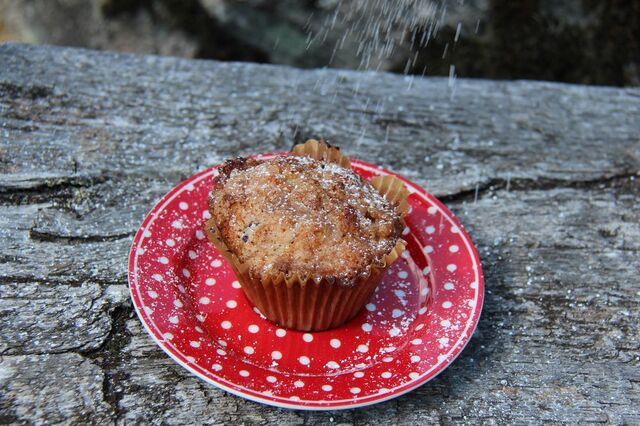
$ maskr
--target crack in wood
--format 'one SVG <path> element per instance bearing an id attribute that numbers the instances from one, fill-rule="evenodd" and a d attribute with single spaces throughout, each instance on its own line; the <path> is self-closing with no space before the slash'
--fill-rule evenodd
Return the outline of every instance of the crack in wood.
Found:
<path id="1" fill-rule="evenodd" d="M 71 197 L 73 190 L 79 188 L 88 188 L 92 186 L 107 182 L 111 177 L 102 173 L 101 175 L 67 176 L 47 178 L 42 179 L 36 177 L 32 180 L 26 180 L 15 182 L 0 181 L 0 205 L 11 205 L 34 204 L 57 201 L 61 202 Z"/>
<path id="2" fill-rule="evenodd" d="M 471 200 L 471 201 L 480 199 L 489 192 L 506 191 L 546 191 L 558 189 L 581 189 L 586 190 L 610 188 L 620 184 L 626 180 L 640 178 L 640 171 L 619 173 L 614 175 L 585 180 L 576 180 L 570 181 L 561 179 L 541 178 L 536 179 L 520 178 L 513 178 L 509 179 L 499 178 L 492 178 L 480 184 L 475 189 L 467 189 L 456 193 L 438 196 L 438 199 L 444 203 L 458 203 Z"/>
<path id="3" fill-rule="evenodd" d="M 135 231 L 125 233 L 109 235 L 94 235 L 72 236 L 55 234 L 48 232 L 38 231 L 33 228 L 29 230 L 29 236 L 33 241 L 64 243 L 90 243 L 114 241 L 132 237 L 135 235 Z"/>
<path id="4" fill-rule="evenodd" d="M 123 360 L 121 354 L 122 350 L 130 343 L 131 337 L 126 328 L 126 321 L 133 317 L 133 307 L 129 304 L 116 306 L 110 313 L 111 327 L 103 343 L 97 348 L 78 352 L 83 356 L 94 361 L 99 365 L 103 372 L 103 380 L 102 385 L 103 399 L 107 402 L 114 412 L 115 419 L 121 418 L 124 414 L 118 403 L 122 398 L 122 390 L 115 385 L 126 378 L 126 374 L 119 368 Z"/>

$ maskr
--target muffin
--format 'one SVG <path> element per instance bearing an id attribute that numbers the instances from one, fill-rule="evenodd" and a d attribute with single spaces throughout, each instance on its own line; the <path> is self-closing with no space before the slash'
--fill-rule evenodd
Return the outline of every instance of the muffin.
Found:
<path id="1" fill-rule="evenodd" d="M 401 237 L 407 205 L 406 199 L 408 192 L 401 181 L 390 176 L 380 177 L 367 181 L 352 171 L 349 160 L 336 148 L 323 141 L 311 140 L 294 148 L 290 155 L 266 159 L 238 158 L 226 162 L 220 167 L 209 202 L 211 216 L 206 225 L 208 237 L 230 262 L 247 297 L 268 319 L 284 327 L 307 331 L 317 331 L 337 327 L 355 316 L 368 301 L 386 270 L 404 249 L 405 244 Z"/>

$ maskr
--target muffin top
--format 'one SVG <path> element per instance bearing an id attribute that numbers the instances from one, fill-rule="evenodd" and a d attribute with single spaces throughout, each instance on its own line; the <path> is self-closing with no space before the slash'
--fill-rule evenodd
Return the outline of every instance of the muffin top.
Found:
<path id="1" fill-rule="evenodd" d="M 368 182 L 352 171 L 333 163 L 300 156 L 279 156 L 269 159 L 239 158 L 225 162 L 220 169 L 210 201 L 212 219 L 219 233 L 218 237 L 239 260 L 248 266 L 250 275 L 265 278 L 283 273 L 287 276 L 297 274 L 314 278 L 323 277 L 342 285 L 352 284 L 358 276 L 368 274 L 372 265 L 381 264 L 383 257 L 393 249 L 401 234 L 403 225 L 395 206 L 391 204 Z"/>

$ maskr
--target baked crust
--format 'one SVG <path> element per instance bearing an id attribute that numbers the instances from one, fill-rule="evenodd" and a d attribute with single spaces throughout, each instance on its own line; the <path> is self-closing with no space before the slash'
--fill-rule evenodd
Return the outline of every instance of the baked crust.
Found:
<path id="1" fill-rule="evenodd" d="M 371 268 L 384 266 L 383 258 L 395 247 L 404 226 L 396 207 L 391 204 L 368 182 L 352 171 L 333 163 L 300 156 L 280 156 L 270 159 L 238 158 L 226 162 L 220 167 L 210 202 L 210 211 L 220 239 L 239 260 L 248 266 L 250 275 L 264 279 L 281 275 L 307 277 L 316 280 L 322 279 L 348 286 L 369 275 Z"/>

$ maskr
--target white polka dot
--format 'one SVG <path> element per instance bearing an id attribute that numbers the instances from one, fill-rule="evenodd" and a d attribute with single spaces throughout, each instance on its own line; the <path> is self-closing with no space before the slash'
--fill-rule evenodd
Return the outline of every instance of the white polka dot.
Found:
<path id="1" fill-rule="evenodd" d="M 150 290 L 147 292 L 149 296 L 150 297 L 153 299 L 156 299 L 158 297 L 158 293 L 156 291 Z"/>
<path id="2" fill-rule="evenodd" d="M 441 363 L 445 361 L 446 360 L 446 356 L 444 355 L 439 355 L 437 358 L 438 362 Z"/>
<path id="3" fill-rule="evenodd" d="M 194 187 L 193 183 L 188 183 L 185 187 L 188 191 L 192 191 L 194 188 Z"/>
<path id="4" fill-rule="evenodd" d="M 165 241 L 165 242 L 167 246 L 171 247 L 175 246 L 175 240 L 170 238 Z"/>
<path id="5" fill-rule="evenodd" d="M 182 293 L 186 293 L 186 288 L 182 285 L 180 284 L 177 286 L 179 291 Z"/>
<path id="6" fill-rule="evenodd" d="M 419 374 L 416 372 L 411 372 L 409 375 L 410 378 L 414 380 L 418 379 L 419 378 Z"/>
<path id="7" fill-rule="evenodd" d="M 216 351 L 219 355 L 224 356 L 228 355 L 227 354 L 227 353 L 224 349 L 220 348 L 219 347 Z"/>
<path id="8" fill-rule="evenodd" d="M 200 240 L 204 239 L 205 235 L 204 234 L 201 230 L 197 230 L 195 234 L 196 238 L 199 240 Z"/>
<path id="9" fill-rule="evenodd" d="M 263 316 L 263 315 L 259 310 L 257 307 L 253 307 L 253 311 L 257 314 L 261 316 Z"/>
<path id="10" fill-rule="evenodd" d="M 476 304 L 475 300 L 470 300 L 467 302 L 470 307 L 475 307 L 475 303 Z"/>
<path id="11" fill-rule="evenodd" d="M 280 360 L 282 357 L 282 353 L 279 351 L 273 351 L 271 354 L 272 359 L 276 360 Z"/>
<path id="12" fill-rule="evenodd" d="M 222 366 L 221 365 L 216 363 L 212 365 L 212 369 L 215 371 L 219 371 L 222 370 Z"/>
<path id="13" fill-rule="evenodd" d="M 452 302 L 448 301 L 446 301 L 442 303 L 442 307 L 446 309 L 448 309 L 452 307 Z"/>
<path id="14" fill-rule="evenodd" d="M 209 211 L 208 210 L 204 210 L 202 213 L 202 215 L 203 219 L 207 220 L 211 218 L 211 215 Z"/>
<path id="15" fill-rule="evenodd" d="M 339 339 L 335 339 L 335 338 L 330 340 L 330 345 L 334 348 L 339 348 L 341 345 L 341 341 Z"/>
<path id="16" fill-rule="evenodd" d="M 432 215 L 435 214 L 436 214 L 437 210 L 438 209 L 434 206 L 432 206 L 427 209 L 428 213 Z"/>
<path id="17" fill-rule="evenodd" d="M 194 347 L 195 348 L 199 348 L 201 344 L 199 341 L 190 341 L 190 346 Z"/>
<path id="18" fill-rule="evenodd" d="M 297 388 L 301 388 L 304 387 L 304 382 L 300 380 L 298 380 L 294 382 L 294 386 Z"/>
<path id="19" fill-rule="evenodd" d="M 373 329 L 372 328 L 371 324 L 367 323 L 363 323 L 361 327 L 364 332 L 369 332 Z"/>
<path id="20" fill-rule="evenodd" d="M 179 320 L 177 316 L 172 316 L 170 317 L 169 318 L 169 322 L 173 324 L 178 324 Z"/>
<path id="21" fill-rule="evenodd" d="M 365 377 L 364 376 L 364 372 L 359 371 L 354 373 L 354 377 L 359 378 Z"/>
<path id="22" fill-rule="evenodd" d="M 241 284 L 236 280 L 237 281 L 233 281 L 231 285 L 232 285 L 232 287 L 237 289 L 241 288 Z"/>
<path id="23" fill-rule="evenodd" d="M 411 340 L 411 344 L 415 345 L 419 345 L 423 343 L 422 339 L 418 338 Z"/>
<path id="24" fill-rule="evenodd" d="M 427 296 L 429 292 L 430 291 L 428 287 L 423 287 L 420 291 L 421 296 Z"/>
<path id="25" fill-rule="evenodd" d="M 300 401 L 300 397 L 296 396 L 291 396 L 289 399 L 292 401 Z"/>
<path id="26" fill-rule="evenodd" d="M 369 303 L 365 306 L 368 311 L 372 312 L 376 309 L 376 305 L 372 303 Z"/>
<path id="27" fill-rule="evenodd" d="M 382 360 L 383 362 L 388 363 L 393 361 L 394 359 L 394 358 L 390 356 L 388 357 L 384 357 Z"/>
<path id="28" fill-rule="evenodd" d="M 201 322 L 203 322 L 207 319 L 206 318 L 204 315 L 198 314 L 197 313 L 196 318 L 197 320 Z"/>
<path id="29" fill-rule="evenodd" d="M 147 238 L 151 237 L 152 234 L 151 233 L 148 229 L 145 229 L 143 233 L 143 235 L 146 239 Z"/>
<path id="30" fill-rule="evenodd" d="M 442 325 L 440 326 L 446 327 L 444 328 L 449 327 L 451 326 L 451 322 L 447 319 L 443 319 L 445 320 L 442 320 L 440 324 Z"/>
<path id="31" fill-rule="evenodd" d="M 232 327 L 232 323 L 230 321 L 226 321 L 226 320 L 221 322 L 221 327 L 224 329 L 230 329 Z"/>
<path id="32" fill-rule="evenodd" d="M 428 226 L 425 228 L 425 232 L 428 234 L 433 234 L 435 231 L 435 227 L 433 226 Z"/>
<path id="33" fill-rule="evenodd" d="M 444 287 L 445 290 L 454 290 L 455 287 L 453 283 L 451 282 L 445 282 L 443 287 Z"/>
<path id="34" fill-rule="evenodd" d="M 237 307 L 237 302 L 234 300 L 230 300 L 226 302 L 226 305 L 227 307 L 232 309 Z"/>
<path id="35" fill-rule="evenodd" d="M 404 313 L 404 311 L 399 309 L 394 309 L 392 312 L 392 316 L 393 318 L 397 318 L 403 315 Z"/>
<path id="36" fill-rule="evenodd" d="M 401 272 L 397 272 L 399 273 L 397 274 L 400 279 L 406 279 L 408 277 L 408 273 L 405 271 L 399 271 Z"/>
<path id="37" fill-rule="evenodd" d="M 334 388 L 330 385 L 326 384 L 321 386 L 322 390 L 326 392 L 329 392 Z"/>
<path id="38" fill-rule="evenodd" d="M 215 268 L 220 267 L 222 264 L 221 260 L 217 259 L 214 259 L 211 263 L 210 265 Z"/>
<path id="39" fill-rule="evenodd" d="M 419 309 L 419 314 L 421 315 L 426 313 L 427 311 L 427 307 L 423 307 Z"/>
<path id="40" fill-rule="evenodd" d="M 163 337 L 167 340 L 172 340 L 174 336 L 173 335 L 172 333 L 167 333 L 169 332 L 165 333 L 164 332 Z"/>
<path id="41" fill-rule="evenodd" d="M 416 363 L 414 362 L 418 362 L 422 359 L 418 356 L 416 355 L 412 355 L 414 356 L 411 356 L 410 360 L 412 361 L 410 362 Z"/>
<path id="42" fill-rule="evenodd" d="M 248 331 L 251 333 L 255 333 L 254 334 L 258 332 L 259 331 L 259 327 L 257 326 L 258 325 L 252 324 L 248 327 Z"/>
<path id="43" fill-rule="evenodd" d="M 206 305 L 210 303 L 210 301 L 209 297 L 205 296 L 199 299 L 199 302 L 204 305 Z"/>
<path id="44" fill-rule="evenodd" d="M 401 255 L 402 258 L 407 259 L 410 257 L 410 252 L 407 250 L 406 250 L 402 252 Z"/>
<path id="45" fill-rule="evenodd" d="M 184 277 L 188 278 L 191 275 L 189 270 L 185 269 L 182 269 L 182 273 Z"/>
<path id="46" fill-rule="evenodd" d="M 158 274 L 154 274 L 153 276 L 152 274 L 152 278 L 157 281 L 160 282 L 164 281 L 163 280 L 163 279 L 162 275 Z"/>
<path id="47" fill-rule="evenodd" d="M 397 348 L 394 346 L 391 346 L 383 348 L 383 351 L 387 353 L 389 353 L 394 352 Z"/>
<path id="48" fill-rule="evenodd" d="M 457 233 L 459 232 L 459 228 L 456 226 L 452 226 L 451 228 L 451 232 L 453 233 Z"/>
<path id="49" fill-rule="evenodd" d="M 424 253 L 429 254 L 433 252 L 434 250 L 432 246 L 431 245 L 427 245 L 426 247 L 425 245 L 423 249 Z"/>
<path id="50" fill-rule="evenodd" d="M 310 359 L 306 356 L 300 356 L 298 359 L 299 363 L 303 365 L 309 365 L 310 361 Z"/>
<path id="51" fill-rule="evenodd" d="M 212 286 L 216 284 L 216 282 L 215 278 L 210 278 L 212 277 L 205 279 L 205 284 L 208 286 Z"/>
<path id="52" fill-rule="evenodd" d="M 400 329 L 396 328 L 398 327 L 394 327 L 390 329 L 389 332 L 388 332 L 391 337 L 395 337 L 399 335 L 400 333 Z"/>
<path id="53" fill-rule="evenodd" d="M 313 341 L 313 335 L 309 333 L 304 333 L 302 337 L 305 342 L 309 342 Z"/>
<path id="54" fill-rule="evenodd" d="M 357 387 L 354 387 L 350 389 L 350 392 L 353 394 L 359 394 L 361 391 L 361 389 Z"/>
<path id="55" fill-rule="evenodd" d="M 160 264 L 165 264 L 165 265 L 169 263 L 169 261 L 167 257 L 162 256 L 158 258 L 158 262 L 162 263 Z"/>
<path id="56" fill-rule="evenodd" d="M 337 362 L 333 361 L 330 361 L 326 363 L 326 367 L 332 369 L 337 369 L 339 368 L 339 364 Z"/>
<path id="57" fill-rule="evenodd" d="M 457 267 L 457 265 L 453 264 L 448 264 L 447 266 L 447 270 L 451 272 L 452 272 L 456 271 Z"/>
<path id="58" fill-rule="evenodd" d="M 459 247 L 458 246 L 454 244 L 449 247 L 449 251 L 453 253 L 455 253 L 459 251 Z"/>
<path id="59" fill-rule="evenodd" d="M 405 227 L 402 232 L 402 235 L 406 236 L 407 235 L 411 232 L 410 231 L 409 227 Z"/>
<path id="60" fill-rule="evenodd" d="M 179 220 L 175 220 L 172 224 L 172 227 L 176 229 L 183 229 L 184 227 L 184 226 L 181 220 L 177 219 Z M 196 234 L 197 236 L 197 233 Z"/>
<path id="61" fill-rule="evenodd" d="M 177 299 L 175 299 L 173 303 L 176 308 L 180 308 L 183 307 L 183 304 L 181 300 Z"/>
<path id="62" fill-rule="evenodd" d="M 386 393 L 390 391 L 389 389 L 385 388 L 380 388 L 378 391 L 379 394 Z"/>
<path id="63" fill-rule="evenodd" d="M 383 372 L 381 375 L 382 378 L 387 379 L 392 377 L 392 373 L 390 372 Z"/>
<path id="64" fill-rule="evenodd" d="M 247 346 L 243 349 L 246 354 L 251 355 L 255 352 L 254 348 L 250 346 Z"/>
<path id="65" fill-rule="evenodd" d="M 425 267 L 422 272 L 425 276 L 429 274 L 431 271 L 430 267 Z"/>
<path id="66" fill-rule="evenodd" d="M 439 339 L 438 340 L 439 344 L 443 347 L 444 347 L 448 346 L 449 342 L 449 339 L 447 337 L 443 337 Z"/>
<path id="67" fill-rule="evenodd" d="M 240 376 L 245 377 L 247 377 L 251 374 L 246 370 L 240 370 L 239 373 Z"/>
<path id="68" fill-rule="evenodd" d="M 423 327 L 424 329 L 425 324 L 423 323 L 420 324 L 415 327 L 416 332 L 417 331 L 418 331 L 422 329 Z"/>
<path id="69" fill-rule="evenodd" d="M 366 345 L 362 344 L 358 346 L 357 349 L 358 352 L 365 353 L 369 351 L 369 347 Z"/>
<path id="70" fill-rule="evenodd" d="M 216 342 L 220 345 L 224 347 L 228 346 L 227 345 L 227 342 L 221 339 L 220 339 Z"/>
<path id="71" fill-rule="evenodd" d="M 191 250 L 189 250 L 188 253 L 189 258 L 192 259 L 192 260 L 197 258 L 197 253 L 195 251 Z"/>
<path id="72" fill-rule="evenodd" d="M 179 208 L 182 210 L 187 210 L 188 208 L 188 203 L 184 202 L 180 202 L 179 204 Z"/>
<path id="73" fill-rule="evenodd" d="M 276 377 L 272 376 L 267 376 L 266 379 L 269 383 L 275 383 L 277 381 Z"/>
<path id="74" fill-rule="evenodd" d="M 204 331 L 201 327 L 197 326 L 194 327 L 194 328 L 197 332 L 202 333 L 204 333 Z"/>
<path id="75" fill-rule="evenodd" d="M 475 281 L 471 283 L 470 286 L 472 289 L 476 289 L 477 287 L 477 281 L 476 283 Z"/>
<path id="76" fill-rule="evenodd" d="M 284 337 L 286 334 L 286 330 L 280 328 L 276 330 L 275 334 L 279 337 Z"/>
<path id="77" fill-rule="evenodd" d="M 193 363 L 195 362 L 195 358 L 191 356 L 187 356 L 186 358 L 189 362 Z"/>

